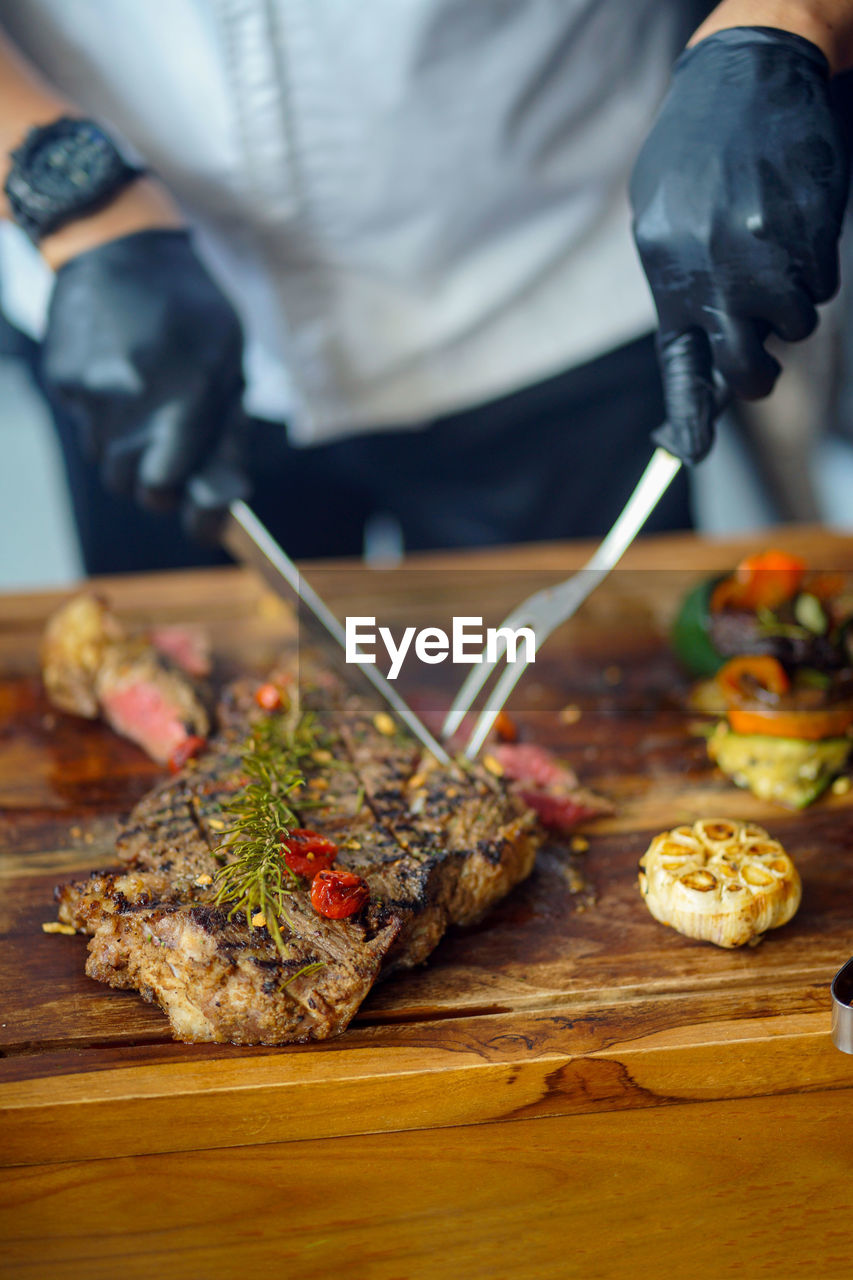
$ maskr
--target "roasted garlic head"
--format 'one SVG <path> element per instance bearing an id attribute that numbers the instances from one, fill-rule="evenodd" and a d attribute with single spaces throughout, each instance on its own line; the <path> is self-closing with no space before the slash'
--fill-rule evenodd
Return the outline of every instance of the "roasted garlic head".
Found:
<path id="1" fill-rule="evenodd" d="M 779 842 L 758 825 L 718 819 L 707 819 L 656 836 L 640 861 L 639 886 L 652 916 L 683 934 L 728 948 L 759 941 L 766 930 L 784 925 L 793 917 L 801 901 L 801 881 L 795 866 Z"/>

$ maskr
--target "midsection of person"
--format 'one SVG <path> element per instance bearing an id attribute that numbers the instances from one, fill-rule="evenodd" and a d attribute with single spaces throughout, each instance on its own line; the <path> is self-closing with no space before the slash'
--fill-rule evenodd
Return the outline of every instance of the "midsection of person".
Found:
<path id="1" fill-rule="evenodd" d="M 120 131 L 164 179 L 197 230 L 202 251 L 241 314 L 246 332 L 247 407 L 258 416 L 289 421 L 293 438 L 305 444 L 378 428 L 417 425 L 583 363 L 653 328 L 653 310 L 631 242 L 625 186 L 631 163 L 666 85 L 670 64 L 695 19 L 694 7 L 651 0 L 480 0 L 370 0 L 278 0 L 270 5 L 186 0 L 105 7 L 100 0 L 32 0 L 25 6 L 3 0 L 0 20 L 20 47 L 72 101 Z M 18 236 L 3 258 L 7 295 L 24 294 L 19 278 L 35 265 Z"/>

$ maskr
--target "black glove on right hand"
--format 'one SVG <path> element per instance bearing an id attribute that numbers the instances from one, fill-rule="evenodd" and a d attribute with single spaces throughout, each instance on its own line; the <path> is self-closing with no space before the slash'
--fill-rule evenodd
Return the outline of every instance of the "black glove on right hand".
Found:
<path id="1" fill-rule="evenodd" d="M 668 417 L 666 428 L 655 439 L 688 463 L 699 461 L 711 449 L 720 381 L 735 395 L 752 400 L 769 394 L 781 368 L 762 345 L 771 331 L 788 342 L 806 338 L 818 324 L 815 305 L 830 299 L 838 284 L 837 245 L 848 189 L 848 159 L 840 125 L 830 100 L 828 63 L 819 49 L 808 41 L 780 29 L 730 28 L 704 39 L 677 61 L 671 89 L 636 163 L 631 182 L 635 238 L 660 318 L 658 346 Z"/>
<path id="2" fill-rule="evenodd" d="M 185 522 L 191 535 L 209 540 L 215 536 L 219 517 L 230 500 L 249 495 L 241 453 L 246 424 L 242 409 L 242 334 L 235 311 L 193 252 L 187 232 L 179 230 L 151 230 L 116 239 L 71 259 L 57 273 L 43 349 L 43 374 L 48 389 L 77 421 L 85 450 L 99 462 L 104 485 L 116 492 L 131 495 L 148 508 L 168 509 L 183 501 Z"/>

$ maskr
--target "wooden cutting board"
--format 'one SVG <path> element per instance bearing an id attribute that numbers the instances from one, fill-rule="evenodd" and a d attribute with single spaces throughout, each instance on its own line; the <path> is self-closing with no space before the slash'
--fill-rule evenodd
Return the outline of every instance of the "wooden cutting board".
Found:
<path id="1" fill-rule="evenodd" d="M 690 537 L 647 540 L 542 651 L 517 692 L 515 715 L 525 737 L 552 747 L 616 805 L 615 815 L 586 825 L 584 851 L 556 841 L 541 852 L 534 875 L 478 926 L 448 935 L 426 966 L 375 989 L 348 1032 L 332 1042 L 275 1049 L 175 1045 L 163 1014 L 134 994 L 114 991 L 85 978 L 85 938 L 45 935 L 40 924 L 53 919 L 52 886 L 84 870 L 111 866 L 114 824 L 161 775 L 156 766 L 103 727 L 52 713 L 40 688 L 36 651 L 44 620 L 64 595 L 41 593 L 0 599 L 0 1064 L 0 1165 L 28 1166 L 265 1145 L 300 1141 L 583 1115 L 635 1112 L 682 1103 L 753 1099 L 853 1087 L 853 1059 L 834 1050 L 829 1039 L 829 981 L 853 950 L 853 796 L 832 796 L 797 816 L 738 791 L 711 768 L 684 701 L 687 685 L 666 645 L 666 626 L 684 589 L 701 575 L 730 568 L 747 547 L 766 546 L 767 536 L 734 544 L 705 543 Z M 650 918 L 636 889 L 636 864 L 653 833 L 700 816 L 730 816 L 759 821 L 786 845 L 803 874 L 804 899 L 796 919 L 755 948 L 728 952 L 682 938 Z M 585 547 L 534 547 L 418 559 L 397 572 L 316 566 L 308 576 L 343 614 L 375 614 L 380 622 L 443 625 L 454 612 L 494 621 L 535 586 L 559 579 L 583 561 Z M 201 621 L 211 629 L 221 679 L 241 669 L 265 670 L 293 624 L 285 609 L 246 572 L 218 570 L 107 580 L 98 585 L 128 623 Z M 801 551 L 814 567 L 853 569 L 853 541 L 813 529 L 774 532 L 772 543 Z M 424 703 L 442 703 L 458 675 L 439 666 L 407 688 Z"/>

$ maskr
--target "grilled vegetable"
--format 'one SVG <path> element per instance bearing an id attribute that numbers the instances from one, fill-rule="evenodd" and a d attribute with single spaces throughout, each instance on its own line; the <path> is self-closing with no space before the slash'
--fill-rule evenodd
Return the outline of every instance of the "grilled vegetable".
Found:
<path id="1" fill-rule="evenodd" d="M 783 707 L 731 706 L 727 714 L 729 724 L 734 731 L 744 735 L 759 734 L 812 741 L 820 741 L 845 734 L 853 724 L 853 702 L 847 702 L 812 710 Z"/>
<path id="2" fill-rule="evenodd" d="M 313 878 L 310 893 L 312 905 L 317 913 L 329 919 L 344 919 L 358 912 L 369 902 L 370 890 L 366 880 L 346 870 L 320 870 Z"/>
<path id="3" fill-rule="evenodd" d="M 844 595 L 844 580 L 836 575 L 808 573 L 804 561 L 786 552 L 772 550 L 744 559 L 731 576 L 699 584 L 685 599 L 673 630 L 673 643 L 682 662 L 696 675 L 714 676 L 700 692 L 708 714 L 726 716 L 709 740 L 709 753 L 724 773 L 762 798 L 800 809 L 815 800 L 845 766 L 853 741 L 853 598 Z"/>
<path id="4" fill-rule="evenodd" d="M 745 734 L 736 732 L 722 721 L 708 740 L 708 754 L 717 766 L 738 785 L 750 789 L 759 799 L 775 802 L 793 809 L 803 809 L 815 801 L 845 767 L 853 744 L 849 737 L 830 737 L 819 741 L 754 733 Z"/>
<path id="5" fill-rule="evenodd" d="M 334 842 L 313 829 L 297 828 L 282 838 L 285 865 L 296 874 L 312 879 L 319 872 L 331 869 L 338 855 L 338 846 Z"/>
<path id="6" fill-rule="evenodd" d="M 803 579 L 806 565 L 800 558 L 781 551 L 769 550 L 746 558 L 739 565 L 732 576 L 717 584 L 712 594 L 710 605 L 712 612 L 731 607 L 756 611 L 761 608 L 775 609 L 795 596 Z"/>
<path id="7" fill-rule="evenodd" d="M 732 730 L 742 734 L 763 734 L 816 741 L 845 734 L 853 724 L 853 692 L 849 680 L 814 680 L 822 674 L 809 671 L 797 673 L 794 685 L 783 667 L 776 659 L 766 655 L 747 655 L 730 660 L 717 674 L 717 681 L 727 705 L 727 717 Z"/>
<path id="8" fill-rule="evenodd" d="M 714 675 L 726 658 L 744 654 L 769 654 L 787 665 L 808 665 L 825 672 L 839 669 L 853 662 L 853 646 L 849 643 L 853 602 L 844 596 L 844 580 L 837 575 L 807 573 L 803 561 L 784 552 L 771 550 L 745 559 L 730 576 L 702 582 L 686 595 L 671 632 L 673 647 L 687 670 L 697 676 Z"/>
<path id="9" fill-rule="evenodd" d="M 785 670 L 777 659 L 768 655 L 745 655 L 729 660 L 718 674 L 717 680 L 728 702 L 738 702 L 750 696 L 750 684 L 754 690 L 778 695 L 786 693 L 790 687 L 790 681 Z"/>
<path id="10" fill-rule="evenodd" d="M 693 588 L 685 598 L 671 630 L 671 642 L 678 657 L 687 670 L 695 676 L 713 676 L 725 662 L 725 656 L 715 647 L 710 634 L 710 600 L 716 585 L 716 581 L 706 581 Z"/>

